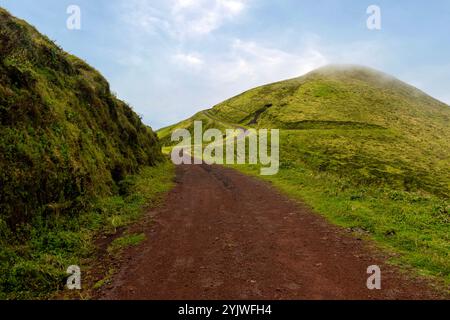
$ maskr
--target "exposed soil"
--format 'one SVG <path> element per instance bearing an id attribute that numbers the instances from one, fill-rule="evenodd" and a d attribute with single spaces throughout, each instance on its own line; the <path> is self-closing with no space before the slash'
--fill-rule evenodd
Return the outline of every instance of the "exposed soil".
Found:
<path id="1" fill-rule="evenodd" d="M 137 247 L 128 250 L 125 254 L 121 268 L 110 286 L 102 288 L 100 299 L 192 299 L 196 300 L 211 299 L 437 299 L 442 297 L 422 280 L 410 278 L 385 263 L 387 257 L 347 230 L 335 227 L 307 207 L 290 200 L 266 183 L 221 166 L 194 165 L 177 167 L 177 186 L 168 196 L 165 204 L 149 214 L 154 221 L 145 228 L 147 240 Z M 368 277 L 367 268 L 372 265 L 380 265 L 382 272 L 382 290 L 367 290 L 366 283 Z"/>

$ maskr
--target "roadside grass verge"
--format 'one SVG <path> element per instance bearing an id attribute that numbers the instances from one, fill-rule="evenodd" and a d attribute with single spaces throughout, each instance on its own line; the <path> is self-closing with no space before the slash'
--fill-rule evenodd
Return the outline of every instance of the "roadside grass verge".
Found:
<path id="1" fill-rule="evenodd" d="M 0 299 L 48 299 L 54 297 L 63 290 L 67 277 L 66 270 L 69 265 L 79 265 L 82 271 L 90 266 L 83 265 L 95 254 L 96 248 L 93 242 L 101 235 L 108 235 L 115 234 L 119 228 L 129 225 L 141 217 L 145 210 L 158 205 L 163 198 L 163 195 L 173 187 L 174 167 L 170 162 L 166 161 L 154 167 L 143 167 L 137 175 L 128 176 L 118 184 L 118 189 L 115 195 L 98 199 L 89 205 L 90 209 L 75 216 L 36 216 L 33 221 L 14 233 L 6 228 L 5 224 L 0 219 Z M 142 241 L 142 235 L 131 235 L 117 239 L 113 244 L 113 250 L 118 250 L 122 247 L 135 244 Z"/>

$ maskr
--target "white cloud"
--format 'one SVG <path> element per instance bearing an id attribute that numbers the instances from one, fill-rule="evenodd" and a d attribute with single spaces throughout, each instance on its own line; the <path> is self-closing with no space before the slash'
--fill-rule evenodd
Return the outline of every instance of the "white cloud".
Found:
<path id="1" fill-rule="evenodd" d="M 173 56 L 173 62 L 182 67 L 186 67 L 185 71 L 192 70 L 192 67 L 196 67 L 196 71 L 201 70 L 201 73 L 196 73 L 198 81 L 223 88 L 225 86 L 230 86 L 233 88 L 247 88 L 258 85 L 299 76 L 304 74 L 328 63 L 328 59 L 318 50 L 311 46 L 307 46 L 296 52 L 289 52 L 279 49 L 270 47 L 254 41 L 244 41 L 239 39 L 235 39 L 230 41 L 229 45 L 219 54 L 216 52 L 206 52 L 202 55 L 190 53 L 178 53 Z"/>
<path id="2" fill-rule="evenodd" d="M 162 31 L 172 37 L 183 39 L 185 38 L 196 37 L 207 35 L 218 29 L 227 22 L 232 21 L 244 11 L 248 0 L 184 0 L 158 1 L 152 4 L 145 0 L 127 0 L 124 4 L 123 17 L 126 22 L 131 24 L 136 27 L 140 27 L 142 31 L 153 33 Z"/>
<path id="3" fill-rule="evenodd" d="M 175 0 L 175 1 L 171 9 L 171 15 L 172 25 L 176 34 L 180 36 L 199 36 L 208 34 L 222 26 L 225 22 L 233 20 L 236 17 L 245 9 L 245 0 Z"/>
<path id="4" fill-rule="evenodd" d="M 121 11 L 121 16 L 123 20 L 134 28 L 139 28 L 135 31 L 139 32 L 156 33 L 169 30 L 171 27 L 169 22 L 166 17 L 165 12 L 150 4 L 149 1 L 143 0 L 126 0 L 128 1 L 123 1 Z"/>
<path id="5" fill-rule="evenodd" d="M 184 71 L 190 73 L 192 70 L 191 76 L 195 76 L 198 82 L 210 87 L 216 87 L 230 95 L 252 87 L 294 77 L 300 76 L 319 67 L 326 65 L 329 61 L 322 53 L 313 47 L 306 47 L 298 52 L 289 52 L 266 46 L 260 43 L 253 41 L 245 41 L 238 39 L 233 39 L 228 46 L 220 55 L 215 52 L 205 53 L 201 56 L 196 53 L 178 53 L 174 55 L 172 61 Z M 221 95 L 218 98 L 226 98 Z"/>
<path id="6" fill-rule="evenodd" d="M 237 73 L 235 77 L 230 78 L 231 82 L 246 75 L 250 82 L 267 82 L 299 76 L 328 63 L 328 61 L 322 53 L 312 47 L 308 47 L 303 48 L 297 52 L 289 52 L 279 49 L 266 46 L 253 41 L 243 41 L 238 39 L 233 42 L 231 49 L 231 61 L 226 62 L 223 69 L 228 70 L 228 73 Z"/>
<path id="7" fill-rule="evenodd" d="M 182 67 L 190 67 L 199 68 L 205 63 L 202 59 L 198 54 L 194 53 L 184 54 L 186 53 L 178 53 L 173 56 L 173 61 L 177 64 Z"/>

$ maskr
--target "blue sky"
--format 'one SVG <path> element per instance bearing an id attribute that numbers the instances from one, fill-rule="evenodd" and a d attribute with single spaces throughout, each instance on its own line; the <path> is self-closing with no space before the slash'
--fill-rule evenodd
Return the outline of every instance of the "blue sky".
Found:
<path id="1" fill-rule="evenodd" d="M 39 0 L 0 0 L 0 6 L 32 24 L 66 50 L 82 58 L 103 73 L 119 97 L 132 105 L 136 112 L 142 115 L 145 122 L 156 129 L 171 124 L 255 86 L 301 75 L 320 66 L 332 63 L 346 63 L 367 65 L 391 74 L 450 104 L 450 0 L 421 1 L 403 0 L 277 0 Z M 81 10 L 81 30 L 67 30 L 66 21 L 69 16 L 66 12 L 68 5 L 78 5 Z M 381 30 L 369 30 L 365 22 L 369 16 L 366 11 L 371 4 L 381 8 Z"/>

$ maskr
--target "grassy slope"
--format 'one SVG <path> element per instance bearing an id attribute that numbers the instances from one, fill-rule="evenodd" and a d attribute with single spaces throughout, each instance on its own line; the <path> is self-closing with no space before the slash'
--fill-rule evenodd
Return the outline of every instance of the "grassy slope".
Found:
<path id="1" fill-rule="evenodd" d="M 0 298 L 24 298 L 45 297 L 53 291 L 62 287 L 66 268 L 71 264 L 78 264 L 83 256 L 92 252 L 92 240 L 97 232 L 109 231 L 131 220 L 141 212 L 143 206 L 156 199 L 158 194 L 169 187 L 173 169 L 164 160 L 157 137 L 149 127 L 145 126 L 129 106 L 112 95 L 108 83 L 98 72 L 81 60 L 65 52 L 31 26 L 0 8 L 0 268 Z M 128 188 L 141 188 L 135 192 L 130 193 Z"/>
<path id="2" fill-rule="evenodd" d="M 157 132 L 163 141 L 169 141 L 168 133 L 175 128 L 192 128 L 192 121 L 201 118 L 209 123 L 207 127 L 223 120 L 218 128 L 234 126 L 281 129 L 281 169 L 279 175 L 266 178 L 291 195 L 303 200 L 335 223 L 362 231 L 370 235 L 381 244 L 401 254 L 400 261 L 413 266 L 422 273 L 436 275 L 450 282 L 450 200 L 450 108 L 420 91 L 389 76 L 367 68 L 334 66 L 320 69 L 302 77 L 257 88 L 226 101 L 181 123 Z M 258 168 L 249 166 L 236 166 L 249 174 L 258 174 Z"/>

